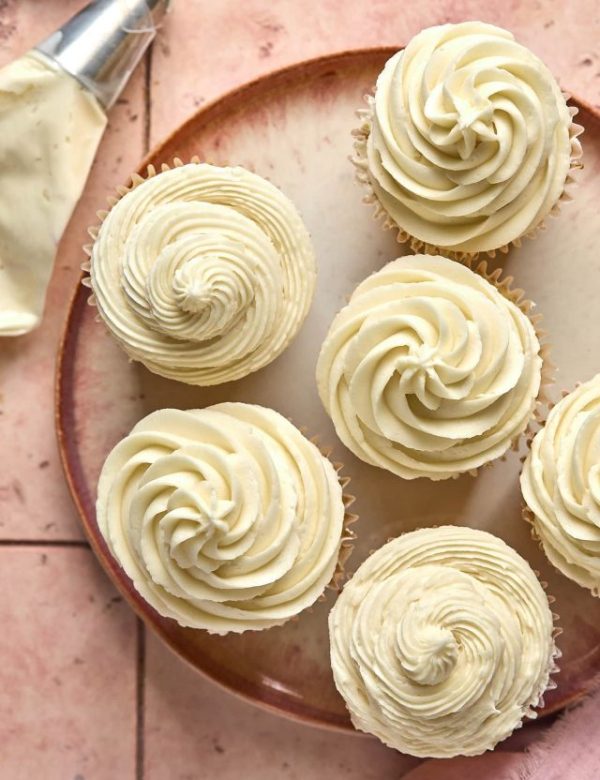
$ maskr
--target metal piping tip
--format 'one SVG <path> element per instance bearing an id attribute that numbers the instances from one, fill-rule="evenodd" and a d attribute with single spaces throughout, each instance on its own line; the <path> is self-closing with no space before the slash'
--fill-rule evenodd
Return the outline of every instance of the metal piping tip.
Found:
<path id="1" fill-rule="evenodd" d="M 94 0 L 51 35 L 36 46 L 36 50 L 56 62 L 94 94 L 107 111 L 114 104 L 146 49 L 154 38 L 170 5 L 170 0 Z"/>

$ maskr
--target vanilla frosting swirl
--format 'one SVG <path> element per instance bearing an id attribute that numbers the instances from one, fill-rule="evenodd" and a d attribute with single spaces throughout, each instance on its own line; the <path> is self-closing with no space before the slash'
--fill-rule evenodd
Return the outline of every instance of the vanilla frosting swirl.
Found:
<path id="1" fill-rule="evenodd" d="M 413 531 L 389 542 L 367 558 L 344 588 L 329 616 L 332 667 L 336 686 L 344 698 L 356 729 L 372 733 L 389 746 L 413 756 L 445 757 L 480 754 L 508 736 L 527 717 L 536 717 L 533 710 L 547 686 L 554 661 L 553 618 L 545 593 L 527 562 L 503 541 L 486 532 L 468 528 L 449 526 Z"/>
<path id="2" fill-rule="evenodd" d="M 524 499 L 533 514 L 534 528 L 550 561 L 564 574 L 582 586 L 591 589 L 594 595 L 600 595 L 600 373 L 562 399 L 551 411 L 545 425 L 534 438 L 521 475 L 521 485 Z"/>
<path id="3" fill-rule="evenodd" d="M 426 477 L 443 480 L 478 467 L 503 454 L 526 427 L 532 415 L 541 382 L 540 346 L 532 323 L 522 311 L 482 276 L 447 258 L 415 254 L 393 261 L 361 283 L 352 295 L 348 305 L 337 314 L 323 344 L 317 366 L 317 380 L 320 396 L 342 442 L 359 458 L 405 478 Z"/>
<path id="4" fill-rule="evenodd" d="M 299 329 L 311 304 L 315 283 L 315 261 L 310 239 L 295 206 L 273 184 L 241 168 L 223 168 L 193 163 L 165 171 L 134 186 L 112 208 L 101 227 L 91 255 L 91 282 L 98 308 L 109 329 L 132 358 L 139 360 L 155 373 L 192 384 L 209 385 L 237 379 L 266 365 L 281 353 Z"/>
<path id="5" fill-rule="evenodd" d="M 475 21 L 453 25 L 449 24 L 425 29 L 388 61 L 377 82 L 376 91 L 361 136 L 368 135 L 366 146 L 359 141 L 358 153 L 376 195 L 391 219 L 410 235 L 427 244 L 458 252 L 473 253 L 498 249 L 532 231 L 548 215 L 563 193 L 572 158 L 579 156 L 581 149 L 572 131 L 572 115 L 553 76 L 536 55 L 515 41 L 511 33 L 494 26 Z"/>
<path id="6" fill-rule="evenodd" d="M 223 403 L 203 409 L 188 411 L 165 409 L 149 414 L 112 450 L 103 467 L 98 486 L 97 523 L 111 551 L 143 598 L 163 616 L 175 619 L 180 624 L 220 634 L 262 629 L 282 623 L 316 601 L 332 578 L 338 559 L 345 512 L 341 488 L 334 466 L 294 426 L 274 410 L 241 403 Z"/>

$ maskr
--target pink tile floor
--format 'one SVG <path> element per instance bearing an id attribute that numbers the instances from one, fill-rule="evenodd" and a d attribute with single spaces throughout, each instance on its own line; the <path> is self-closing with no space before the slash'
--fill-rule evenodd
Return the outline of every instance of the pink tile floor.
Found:
<path id="1" fill-rule="evenodd" d="M 82 245 L 106 194 L 132 170 L 149 146 L 176 127 L 192 110 L 232 87 L 277 67 L 309 57 L 359 46 L 403 44 L 423 26 L 478 17 L 508 27 L 547 61 L 565 87 L 600 109 L 600 7 L 596 0 L 536 0 L 503 2 L 466 0 L 345 0 L 246 0 L 174 0 L 174 10 L 158 41 L 115 108 L 85 194 L 63 240 L 62 261 L 55 269 L 42 328 L 19 340 L 0 340 L 0 733 L 0 780 L 168 780 L 262 778 L 391 780 L 402 777 L 415 763 L 367 738 L 338 735 L 296 725 L 260 711 L 204 681 L 146 633 L 101 572 L 83 538 L 62 474 L 55 443 L 53 415 L 53 376 L 55 352 L 68 301 L 77 277 Z M 79 0 L 0 0 L 0 65 L 23 52 L 84 4 Z M 511 746 L 519 750 L 520 734 Z"/>

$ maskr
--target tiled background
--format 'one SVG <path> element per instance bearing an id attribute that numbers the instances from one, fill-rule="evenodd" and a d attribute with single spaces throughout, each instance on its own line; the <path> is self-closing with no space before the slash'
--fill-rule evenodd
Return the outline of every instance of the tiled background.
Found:
<path id="1" fill-rule="evenodd" d="M 174 0 L 174 12 L 114 111 L 85 194 L 68 229 L 52 283 L 44 322 L 38 331 L 21 339 L 0 340 L 0 780 L 176 780 L 262 778 L 389 780 L 400 777 L 415 763 L 364 737 L 341 736 L 293 724 L 257 710 L 202 680 L 147 633 L 104 577 L 84 540 L 60 470 L 53 427 L 53 374 L 55 349 L 70 294 L 76 280 L 85 230 L 107 193 L 134 168 L 146 149 L 206 101 L 259 74 L 306 57 L 357 46 L 403 44 L 424 25 L 478 17 L 510 28 L 549 63 L 563 85 L 600 109 L 599 5 L 596 0 L 535 0 L 507 2 L 464 0 L 319 0 Z M 0 65 L 23 52 L 83 5 L 81 0 L 0 0 Z"/>

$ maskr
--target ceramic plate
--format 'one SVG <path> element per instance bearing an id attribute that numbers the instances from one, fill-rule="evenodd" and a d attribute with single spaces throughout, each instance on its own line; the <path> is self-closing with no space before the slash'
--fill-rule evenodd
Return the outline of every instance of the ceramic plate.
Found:
<path id="1" fill-rule="evenodd" d="M 97 477 L 106 454 L 142 416 L 160 407 L 195 408 L 227 400 L 270 405 L 334 448 L 334 457 L 344 462 L 356 500 L 358 542 L 347 567 L 352 571 L 389 537 L 420 527 L 453 522 L 490 530 L 514 546 L 548 582 L 564 632 L 559 640 L 563 655 L 557 689 L 547 695 L 544 712 L 552 712 L 582 695 L 600 664 L 600 601 L 552 570 L 530 535 L 529 528 L 522 520 L 518 479 L 521 451 L 482 471 L 479 476 L 437 483 L 420 480 L 408 482 L 358 461 L 340 444 L 317 396 L 314 375 L 318 350 L 334 315 L 361 279 L 406 251 L 372 219 L 372 207 L 364 203 L 349 160 L 356 112 L 392 49 L 352 51 L 304 63 L 260 79 L 207 106 L 152 152 L 145 163 L 171 162 L 176 155 L 187 161 L 194 155 L 215 164 L 241 164 L 272 180 L 297 204 L 313 236 L 319 264 L 318 287 L 313 307 L 301 332 L 284 354 L 268 367 L 240 381 L 205 390 L 161 379 L 129 360 L 95 318 L 95 310 L 85 303 L 90 291 L 80 286 L 75 292 L 58 360 L 57 409 L 58 432 L 66 474 L 86 531 L 102 565 L 135 610 L 170 647 L 203 674 L 248 699 L 286 715 L 328 727 L 352 729 L 344 704 L 334 687 L 329 664 L 327 614 L 336 596 L 332 592 L 311 611 L 283 627 L 221 638 L 185 628 L 161 617 L 142 601 L 111 557 L 97 529 L 94 510 Z M 600 200 L 600 119 L 580 103 L 579 119 L 584 126 L 585 166 L 575 198 L 537 239 L 501 258 L 502 265 L 537 303 L 553 346 L 552 356 L 559 369 L 555 394 L 600 370 L 600 326 L 597 299 L 600 262 L 597 229 L 597 204 Z"/>

